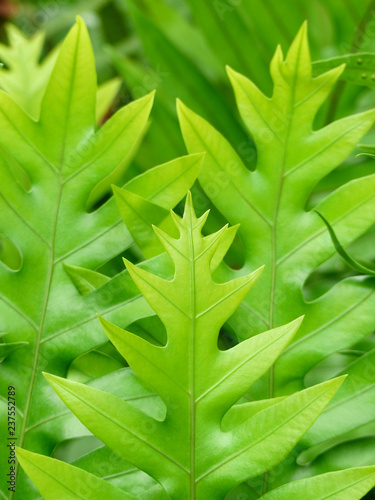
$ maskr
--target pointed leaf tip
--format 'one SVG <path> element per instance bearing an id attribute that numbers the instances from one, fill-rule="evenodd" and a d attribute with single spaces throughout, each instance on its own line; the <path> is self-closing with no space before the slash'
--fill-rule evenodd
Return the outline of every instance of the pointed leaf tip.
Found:
<path id="1" fill-rule="evenodd" d="M 21 466 L 23 465 L 24 461 L 29 460 L 27 459 L 32 459 L 33 455 L 33 453 L 18 446 L 16 446 L 15 449 L 16 456 L 18 461 L 20 462 Z"/>
<path id="2" fill-rule="evenodd" d="M 265 265 L 263 265 L 261 266 L 254 271 L 254 273 L 259 273 L 257 274 L 261 275 L 265 267 Z"/>
<path id="3" fill-rule="evenodd" d="M 278 57 L 279 59 L 283 60 L 284 56 L 283 50 L 281 44 L 278 44 L 275 51 L 274 57 Z"/>
<path id="4" fill-rule="evenodd" d="M 136 267 L 132 262 L 124 257 L 123 256 L 123 261 L 126 268 L 126 269 L 129 273 L 135 269 Z"/>
<path id="5" fill-rule="evenodd" d="M 124 257 L 123 256 L 123 261 L 125 265 L 126 266 L 131 264 L 131 262 L 129 260 Z"/>
<path id="6" fill-rule="evenodd" d="M 123 188 L 121 188 L 115 184 L 111 184 L 111 188 L 114 194 L 117 191 L 119 191 Z"/>
<path id="7" fill-rule="evenodd" d="M 152 225 L 152 228 L 158 238 L 162 243 L 164 242 L 168 243 L 168 240 L 171 239 L 175 239 L 167 233 L 158 227 L 159 226 Z"/>
<path id="8" fill-rule="evenodd" d="M 190 190 L 188 190 L 186 197 L 185 205 L 184 210 L 184 218 L 186 214 L 187 215 L 191 216 L 194 218 L 196 218 L 196 216 L 193 203 L 192 195 Z"/>
<path id="9" fill-rule="evenodd" d="M 46 372 L 42 372 L 42 374 L 49 384 L 53 387 L 57 385 L 61 385 L 59 381 L 66 380 L 62 378 L 52 374 Z"/>
<path id="10" fill-rule="evenodd" d="M 98 313 L 96 314 L 99 321 L 102 326 L 103 326 L 104 323 L 108 321 L 100 314 Z"/>
<path id="11" fill-rule="evenodd" d="M 304 21 L 301 26 L 296 36 L 294 42 L 298 41 L 301 43 L 307 41 L 308 33 L 307 21 Z"/>
<path id="12" fill-rule="evenodd" d="M 289 323 L 290 330 L 294 330 L 292 337 L 293 338 L 294 336 L 298 331 L 305 317 L 305 315 L 302 315 Z"/>
<path id="13" fill-rule="evenodd" d="M 176 107 L 177 111 L 183 110 L 186 109 L 186 105 L 184 103 L 180 98 L 176 98 Z"/>
<path id="14" fill-rule="evenodd" d="M 295 40 L 302 39 L 302 41 L 307 40 L 308 36 L 308 23 L 307 19 L 305 20 L 304 20 L 299 29 L 295 38 Z"/>
<path id="15" fill-rule="evenodd" d="M 292 43 L 289 48 L 286 59 L 286 63 L 291 65 L 294 68 L 296 68 L 297 61 L 303 61 L 305 66 L 305 72 L 311 72 L 311 65 L 310 52 L 308 40 L 308 33 L 307 26 L 306 22 L 304 22 L 298 32 Z"/>
<path id="16" fill-rule="evenodd" d="M 225 66 L 227 74 L 229 78 L 230 79 L 235 78 L 239 73 L 234 70 L 231 66 L 227 65 Z"/>
<path id="17" fill-rule="evenodd" d="M 348 376 L 349 375 L 345 374 L 338 377 L 336 377 L 327 382 L 327 384 L 330 382 L 332 382 L 332 386 L 335 387 L 337 387 L 336 392 L 341 386 Z"/>
<path id="18" fill-rule="evenodd" d="M 150 99 L 151 104 L 153 104 L 155 99 L 156 93 L 156 89 L 153 90 L 144 96 L 144 98 L 146 98 Z"/>
<path id="19" fill-rule="evenodd" d="M 302 323 L 305 317 L 305 315 L 301 315 L 301 316 L 295 319 L 292 323 L 297 324 L 300 326 Z"/>
<path id="20" fill-rule="evenodd" d="M 177 214 L 176 213 L 172 208 L 170 211 L 170 214 L 177 228 L 179 228 L 181 225 L 182 218 Z"/>
<path id="21" fill-rule="evenodd" d="M 76 17 L 76 23 L 79 25 L 85 25 L 86 27 L 86 24 L 82 16 L 78 15 Z"/>

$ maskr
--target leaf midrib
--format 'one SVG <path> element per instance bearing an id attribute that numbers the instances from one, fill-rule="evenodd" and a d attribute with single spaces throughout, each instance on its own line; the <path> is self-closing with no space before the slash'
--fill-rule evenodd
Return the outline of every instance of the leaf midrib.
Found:
<path id="1" fill-rule="evenodd" d="M 271 229 L 272 261 L 272 269 L 271 288 L 270 299 L 269 322 L 269 327 L 271 330 L 274 326 L 275 309 L 274 304 L 276 289 L 277 265 L 277 251 L 276 238 L 277 240 L 276 229 L 284 180 L 284 175 L 286 163 L 287 146 L 294 117 L 296 87 L 298 82 L 299 69 L 303 39 L 301 37 L 296 58 L 297 61 L 291 87 L 291 113 L 286 132 L 285 140 L 283 143 L 283 155 L 281 165 L 279 183 L 274 214 Z M 275 376 L 274 369 L 274 365 L 270 368 L 269 387 L 269 397 L 274 398 L 274 382 Z M 263 494 L 267 493 L 268 489 L 269 472 L 265 473 L 263 483 Z"/>
<path id="2" fill-rule="evenodd" d="M 196 325 L 196 264 L 194 247 L 192 215 L 190 211 L 190 225 L 188 234 L 190 261 L 190 293 L 191 309 L 189 359 L 189 376 L 190 420 L 190 470 L 189 474 L 190 478 L 190 496 L 191 500 L 195 500 L 196 494 L 195 463 L 195 449 L 196 419 L 195 374 L 195 347 Z"/>

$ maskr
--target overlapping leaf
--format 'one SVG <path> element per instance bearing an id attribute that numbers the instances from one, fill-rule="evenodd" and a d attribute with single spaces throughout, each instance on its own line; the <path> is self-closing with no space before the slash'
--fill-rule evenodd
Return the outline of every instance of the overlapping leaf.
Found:
<path id="1" fill-rule="evenodd" d="M 342 4 L 334 0 L 310 3 L 303 0 L 294 0 L 286 17 L 279 2 L 273 0 L 261 1 L 245 0 L 240 2 L 187 0 L 182 2 L 186 9 L 178 9 L 161 0 L 156 8 L 152 0 L 138 1 L 122 0 L 127 19 L 131 17 L 144 49 L 145 57 L 152 67 L 139 61 L 139 53 L 127 58 L 118 51 L 111 51 L 117 68 L 132 92 L 137 94 L 158 88 L 153 125 L 147 139 L 147 146 L 142 153 L 139 164 L 144 164 L 149 155 L 162 161 L 181 153 L 180 140 L 175 134 L 174 99 L 177 96 L 224 134 L 246 165 L 254 168 L 256 155 L 251 137 L 233 133 L 234 126 L 228 134 L 224 125 L 210 112 L 208 104 L 213 93 L 222 100 L 223 104 L 228 102 L 228 81 L 222 71 L 226 63 L 247 75 L 267 93 L 272 89 L 268 69 L 268 63 L 278 42 L 286 49 L 304 18 L 309 21 L 313 59 L 319 59 L 364 50 L 368 51 L 375 50 L 374 36 L 370 28 L 374 14 L 370 0 Z M 374 106 L 373 94 L 356 85 L 346 85 L 341 81 L 337 92 L 332 95 L 317 117 L 316 122 L 322 124 L 331 118 Z M 369 160 L 351 158 L 314 188 L 314 201 L 351 179 L 375 172 L 373 165 Z M 340 273 L 332 266 L 321 277 L 322 287 L 332 279 L 340 279 Z M 211 211 L 211 231 L 222 226 L 226 221 Z M 362 64 L 367 76 L 362 82 L 372 83 L 369 63 L 363 59 Z M 227 258 L 238 266 L 242 264 L 238 253 L 231 250 Z M 206 83 L 204 87 L 198 87 L 196 75 L 198 69 Z M 213 207 L 199 191 L 202 209 Z M 195 75 L 187 79 L 175 76 L 183 66 L 183 74 Z M 354 65 L 350 65 L 339 77 L 346 79 Z M 342 56 L 346 60 L 359 60 L 354 56 Z M 189 44 L 181 42 L 183 38 L 189 39 Z M 373 236 L 367 237 L 371 245 Z"/>
<path id="2" fill-rule="evenodd" d="M 159 229 L 155 230 L 175 266 L 174 279 L 167 280 L 126 262 L 130 274 L 146 299 L 165 325 L 168 339 L 164 346 L 155 346 L 137 335 L 124 330 L 103 319 L 102 324 L 109 338 L 144 382 L 155 390 L 166 409 L 165 417 L 156 418 L 115 396 L 63 378 L 45 375 L 57 393 L 88 429 L 119 455 L 157 480 L 167 494 L 159 498 L 184 499 L 222 499 L 236 485 L 248 478 L 262 473 L 281 460 L 316 419 L 340 386 L 342 378 L 332 380 L 281 399 L 237 405 L 237 401 L 272 364 L 297 331 L 302 319 L 257 335 L 226 351 L 218 349 L 219 329 L 242 301 L 259 277 L 261 269 L 233 280 L 221 283 L 213 281 L 211 271 L 212 262 L 227 246 L 227 227 L 214 234 L 204 237 L 200 234 L 208 214 L 197 219 L 189 194 L 183 218 L 173 215 L 180 237 L 175 238 Z M 56 484 L 65 491 L 73 490 L 75 484 L 85 484 L 88 472 L 21 450 L 19 454 L 21 462 L 46 499 L 52 500 L 54 493 L 47 485 Z M 349 491 L 353 500 L 361 497 L 374 483 L 374 468 L 366 468 L 315 481 L 316 487 L 326 494 Z M 290 485 L 291 498 L 310 493 L 309 482 Z M 93 482 L 104 491 L 107 483 L 97 478 Z M 92 500 L 102 498 L 92 488 L 90 492 Z M 128 498 L 148 498 L 141 495 Z"/>
<path id="3" fill-rule="evenodd" d="M 315 131 L 313 123 L 318 110 L 327 98 L 344 67 L 337 68 L 314 79 L 311 74 L 311 65 L 305 25 L 292 44 L 285 61 L 279 47 L 271 63 L 271 73 L 274 84 L 272 98 L 267 97 L 248 79 L 232 70 L 228 70 L 242 117 L 257 145 L 258 161 L 255 172 L 249 172 L 228 142 L 209 124 L 180 103 L 179 112 L 183 135 L 189 152 L 207 151 L 205 165 L 199 177 L 200 183 L 207 195 L 229 222 L 241 223 L 239 232 L 244 244 L 246 262 L 244 271 L 254 269 L 265 262 L 264 278 L 258 289 L 259 307 L 255 310 L 247 298 L 230 321 L 240 339 L 247 338 L 249 334 L 286 323 L 296 316 L 305 314 L 306 318 L 295 340 L 286 350 L 271 370 L 268 379 L 264 378 L 253 390 L 252 397 L 263 398 L 265 391 L 272 397 L 288 394 L 304 387 L 304 378 L 311 369 L 331 354 L 349 348 L 371 333 L 374 327 L 373 313 L 375 300 L 373 280 L 347 279 L 334 286 L 330 291 L 313 302 L 307 303 L 303 297 L 302 286 L 310 274 L 335 252 L 325 225 L 315 212 L 306 212 L 305 206 L 315 185 L 338 166 L 349 154 L 374 121 L 375 112 L 371 111 L 347 117 Z M 374 223 L 375 193 L 375 177 L 371 175 L 348 183 L 335 191 L 322 201 L 316 209 L 330 221 L 342 243 L 347 244 L 355 240 Z M 237 276 L 238 272 L 221 267 L 222 278 Z"/>
<path id="4" fill-rule="evenodd" d="M 126 325 L 152 313 L 125 271 L 111 279 L 97 271 L 101 266 L 134 244 L 134 239 L 123 223 L 112 196 L 105 204 L 102 199 L 114 179 L 120 182 L 144 132 L 154 97 L 149 95 L 122 108 L 98 130 L 96 126 L 97 85 L 93 52 L 84 22 L 79 19 L 63 44 L 43 98 L 39 120 L 35 121 L 6 93 L 0 92 L 1 207 L 0 238 L 0 321 L 2 334 L 0 383 L 1 387 L 1 428 L 5 429 L 7 386 L 12 385 L 17 389 L 17 443 L 49 455 L 60 440 L 69 438 L 69 427 L 59 425 L 60 403 L 51 397 L 51 393 L 41 374 L 43 369 L 65 376 L 72 362 L 78 357 L 104 343 L 106 339 L 96 322 L 96 312 Z M 151 217 L 138 228 L 138 234 L 148 230 L 147 223 L 163 222 L 163 213 L 179 202 L 193 182 L 199 170 L 202 155 L 180 158 L 155 170 L 166 186 L 155 185 L 155 190 L 145 188 L 155 173 L 152 169 L 128 189 L 142 201 L 152 200 L 158 213 L 155 219 Z M 5 474 L 1 480 L 2 495 L 6 498 L 32 499 L 38 493 L 22 473 L 17 480 L 17 493 L 8 492 Z M 166 258 L 162 257 L 147 264 L 157 270 Z M 1 470 L 5 470 L 7 457 L 1 453 Z"/>
<path id="5" fill-rule="evenodd" d="M 59 45 L 51 51 L 40 61 L 46 36 L 43 31 L 39 31 L 30 38 L 26 37 L 16 26 L 9 24 L 6 29 L 10 45 L 0 44 L 0 61 L 6 64 L 7 68 L 0 71 L 0 87 L 5 91 L 26 111 L 36 120 L 39 116 L 42 99 L 49 81 L 59 50 Z M 108 111 L 120 87 L 120 80 L 116 78 L 99 86 L 97 96 L 97 104 L 96 113 L 98 123 L 102 120 Z"/>
<path id="6" fill-rule="evenodd" d="M 0 60 L 7 65 L 7 69 L 3 69 L 0 73 L 0 86 L 4 90 L 22 107 L 32 116 L 37 118 L 39 114 L 41 102 L 51 73 L 57 57 L 58 51 L 58 47 L 52 51 L 40 62 L 45 39 L 45 34 L 41 31 L 36 33 L 33 37 L 29 39 L 17 28 L 13 25 L 7 25 L 7 33 L 9 42 L 9 46 L 2 44 L 0 46 Z"/>
<path id="7" fill-rule="evenodd" d="M 353 469 L 349 472 L 346 471 L 331 473 L 309 479 L 297 481 L 281 487 L 261 497 L 261 500 L 297 500 L 301 498 L 305 500 L 323 500 L 327 498 L 334 500 L 354 500 L 360 498 L 367 493 L 373 484 L 374 476 L 374 467 L 362 467 L 364 468 Z M 329 495 L 326 494 L 329 490 Z"/>

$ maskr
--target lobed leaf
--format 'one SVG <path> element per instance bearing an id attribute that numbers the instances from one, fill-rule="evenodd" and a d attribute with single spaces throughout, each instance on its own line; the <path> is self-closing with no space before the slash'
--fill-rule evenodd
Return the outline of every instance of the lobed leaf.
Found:
<path id="1" fill-rule="evenodd" d="M 248 478 L 261 474 L 285 457 L 328 404 L 344 378 L 335 379 L 273 402 L 241 416 L 226 416 L 245 392 L 253 385 L 272 364 L 299 327 L 301 318 L 290 324 L 253 337 L 226 351 L 218 349 L 218 338 L 220 327 L 233 313 L 259 277 L 260 270 L 222 284 L 212 280 L 211 261 L 222 244 L 226 245 L 227 226 L 216 233 L 203 237 L 201 233 L 207 214 L 197 219 L 189 193 L 183 218 L 173 214 L 173 219 L 180 236 L 176 238 L 158 229 L 154 230 L 173 261 L 175 270 L 173 279 L 162 278 L 126 261 L 129 273 L 150 305 L 163 322 L 167 332 L 167 343 L 161 346 L 152 344 L 135 334 L 124 330 L 102 319 L 102 324 L 109 338 L 126 358 L 130 366 L 158 395 L 165 405 L 166 413 L 162 418 L 157 418 L 112 394 L 76 382 L 52 375 L 45 375 L 59 396 L 89 430 L 117 454 L 155 479 L 171 499 L 204 498 L 221 499 L 235 486 Z M 31 471 L 32 479 L 38 484 L 40 479 Z"/>
<path id="2" fill-rule="evenodd" d="M 305 301 L 302 291 L 303 284 L 312 272 L 335 253 L 325 225 L 315 213 L 305 208 L 313 189 L 320 180 L 335 169 L 350 153 L 360 139 L 372 126 L 375 116 L 374 110 L 341 119 L 315 131 L 313 126 L 316 115 L 343 71 L 342 65 L 316 77 L 312 73 L 306 25 L 304 25 L 293 42 L 285 58 L 279 46 L 271 63 L 271 74 L 274 86 L 272 96 L 268 97 L 250 80 L 233 70 L 228 69 L 241 115 L 257 146 L 257 166 L 254 172 L 249 171 L 228 141 L 206 121 L 180 102 L 177 107 L 183 136 L 189 153 L 207 152 L 198 180 L 206 194 L 230 223 L 240 223 L 239 234 L 244 244 L 245 260 L 244 269 L 252 270 L 265 263 L 264 277 L 258 288 L 259 307 L 254 308 L 247 297 L 228 322 L 241 340 L 268 328 L 273 328 L 289 322 L 296 317 L 305 315 L 305 320 L 293 342 L 288 346 L 270 371 L 250 392 L 250 399 L 263 400 L 266 393 L 271 397 L 287 395 L 304 388 L 307 373 L 331 354 L 350 347 L 373 332 L 374 289 L 372 280 L 349 279 L 338 283 L 324 295 L 311 302 Z M 348 182 L 330 194 L 314 208 L 330 221 L 334 230 L 344 245 L 353 242 L 374 224 L 375 190 L 374 179 L 373 175 Z M 243 273 L 222 265 L 218 271 L 220 279 L 231 279 Z"/>
<path id="3" fill-rule="evenodd" d="M 96 324 L 96 312 L 126 325 L 153 314 L 126 272 L 110 278 L 97 270 L 135 243 L 133 238 L 122 222 L 113 195 L 106 201 L 101 198 L 111 183 L 123 176 L 146 128 L 153 101 L 152 93 L 120 109 L 99 129 L 96 123 L 97 87 L 94 56 L 85 23 L 79 18 L 62 45 L 44 94 L 38 119 L 31 118 L 10 95 L 0 91 L 0 148 L 2 152 L 0 166 L 2 181 L 0 197 L 0 209 L 3 216 L 0 223 L 0 308 L 1 330 L 8 332 L 1 349 L 3 356 L 0 379 L 1 395 L 0 405 L 1 421 L 5 429 L 7 387 L 11 384 L 17 388 L 17 422 L 18 444 L 46 454 L 51 454 L 56 445 L 69 434 L 64 426 L 52 425 L 53 431 L 45 433 L 45 424 L 58 420 L 60 409 L 59 400 L 53 397 L 41 374 L 43 368 L 59 375 L 66 375 L 77 358 L 100 347 L 107 340 Z M 181 171 L 178 183 L 159 188 L 155 207 L 169 210 L 178 203 L 194 180 L 194 167 Z M 17 480 L 17 491 L 13 498 L 37 498 L 37 492 L 21 471 Z M 163 270 L 168 273 L 168 264 L 162 256 L 146 264 L 157 270 L 163 262 Z M 170 171 L 162 166 L 156 170 L 161 178 L 167 178 Z M 112 370 L 115 364 L 107 359 L 101 365 L 102 369 Z M 8 487 L 4 476 L 1 481 L 1 493 L 8 495 Z M 5 468 L 6 456 L 1 455 L 1 468 Z M 86 379 L 88 371 L 75 374 Z M 163 219 L 150 217 L 149 224 Z M 180 161 L 186 165 L 190 159 L 186 157 Z M 179 159 L 174 164 L 178 169 Z"/>
<path id="4" fill-rule="evenodd" d="M 45 40 L 45 33 L 41 31 L 37 32 L 31 39 L 27 38 L 15 25 L 7 24 L 6 29 L 9 45 L 0 44 L 0 59 L 7 65 L 7 69 L 0 70 L 0 87 L 5 91 L 23 108 L 34 118 L 38 118 L 42 99 L 52 71 L 58 55 L 59 50 L 58 46 L 54 49 L 40 62 L 41 57 Z"/>

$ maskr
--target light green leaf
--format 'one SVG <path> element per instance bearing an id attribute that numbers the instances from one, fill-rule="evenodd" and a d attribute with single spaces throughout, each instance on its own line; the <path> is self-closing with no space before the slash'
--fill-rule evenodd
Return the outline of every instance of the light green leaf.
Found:
<path id="1" fill-rule="evenodd" d="M 244 244 L 245 269 L 252 270 L 265 263 L 264 277 L 258 286 L 259 307 L 254 308 L 248 297 L 228 322 L 239 337 L 244 340 L 255 333 L 284 324 L 303 314 L 305 319 L 296 337 L 276 362 L 274 368 L 251 391 L 249 398 L 263 400 L 266 393 L 272 397 L 287 395 L 304 388 L 306 373 L 331 354 L 350 347 L 373 332 L 375 299 L 373 281 L 350 279 L 341 282 L 313 302 L 307 302 L 302 295 L 303 284 L 312 272 L 335 253 L 325 224 L 312 212 L 305 211 L 306 204 L 316 184 L 343 161 L 374 122 L 375 112 L 369 111 L 341 119 L 321 129 L 314 130 L 314 118 L 344 69 L 339 67 L 315 78 L 311 76 L 311 64 L 305 24 L 293 42 L 285 58 L 278 47 L 271 64 L 271 73 L 274 85 L 272 97 L 267 97 L 252 81 L 232 70 L 228 70 L 242 117 L 257 146 L 258 156 L 256 171 L 251 172 L 245 167 L 238 154 L 221 134 L 182 103 L 177 104 L 182 131 L 189 153 L 207 152 L 198 180 L 206 194 L 230 223 L 240 223 L 239 234 Z M 327 196 L 316 208 L 331 224 L 343 245 L 351 243 L 368 230 L 375 221 L 375 176 L 371 175 L 348 183 Z M 217 277 L 223 280 L 233 278 L 243 273 L 221 265 Z"/>
<path id="2" fill-rule="evenodd" d="M 109 277 L 95 271 L 89 269 L 81 268 L 77 266 L 73 266 L 65 264 L 64 267 L 65 270 L 70 277 L 77 289 L 81 295 L 86 295 L 99 288 L 110 281 Z"/>
<path id="3" fill-rule="evenodd" d="M 260 500 L 298 500 L 302 498 L 305 500 L 324 500 L 328 498 L 332 500 L 360 500 L 375 484 L 375 467 L 362 467 L 360 468 L 354 468 L 347 471 L 334 472 L 290 483 L 274 490 L 262 496 Z"/>
<path id="4" fill-rule="evenodd" d="M 35 121 L 5 92 L 0 91 L 0 170 L 1 174 L 0 205 L 1 218 L 0 225 L 0 309 L 1 331 L 7 331 L 6 359 L 2 362 L 0 377 L 1 427 L 6 428 L 5 400 L 8 386 L 12 383 L 18 390 L 17 415 L 18 444 L 48 455 L 67 434 L 66 427 L 55 424 L 62 408 L 40 373 L 47 368 L 55 374 L 66 375 L 73 361 L 82 355 L 101 346 L 106 339 L 97 321 L 96 312 L 125 326 L 154 314 L 125 271 L 109 280 L 96 270 L 132 245 L 135 241 L 122 222 L 113 195 L 107 202 L 94 207 L 96 187 L 124 165 L 132 155 L 147 125 L 154 95 L 148 95 L 122 108 L 99 129 L 96 124 L 97 89 L 94 57 L 86 26 L 79 18 L 63 43 L 41 104 L 40 120 Z M 35 498 L 36 491 L 23 473 L 17 471 L 17 490 L 13 500 Z M 168 274 L 172 272 L 165 256 L 161 256 L 144 265 L 156 271 L 161 268 Z M 0 480 L 2 496 L 9 494 L 5 474 Z M 7 456 L 0 454 L 1 471 L 7 468 Z M 29 344 L 20 349 L 12 349 L 19 342 Z M 44 432 L 46 422 L 51 422 L 51 432 Z M 169 211 L 168 201 L 173 197 L 165 199 L 163 204 Z"/>
<path id="5" fill-rule="evenodd" d="M 258 332 L 266 325 L 277 325 L 291 319 L 292 315 L 306 314 L 306 320 L 302 327 L 298 344 L 307 349 L 302 360 L 300 351 L 294 360 L 306 372 L 320 360 L 312 353 L 322 338 L 326 338 L 330 328 L 330 348 L 339 350 L 355 343 L 355 338 L 345 341 L 333 335 L 332 329 L 336 329 L 335 320 L 324 326 L 324 318 L 315 312 L 321 310 L 328 297 L 323 297 L 314 304 L 305 304 L 300 291 L 302 284 L 311 272 L 334 253 L 326 231 L 315 215 L 304 210 L 307 199 L 316 182 L 334 168 L 348 155 L 358 139 L 368 130 L 375 118 L 373 111 L 345 118 L 311 134 L 311 123 L 319 107 L 325 99 L 342 69 L 337 69 L 316 79 L 311 79 L 311 69 L 305 28 L 303 28 L 292 45 L 285 63 L 279 48 L 271 65 L 275 86 L 272 99 L 267 98 L 245 77 L 230 71 L 243 117 L 258 145 L 258 167 L 254 173 L 248 171 L 228 142 L 209 124 L 180 103 L 178 107 L 182 130 L 189 152 L 206 151 L 205 163 L 198 178 L 206 193 L 229 221 L 241 223 L 239 232 L 245 244 L 247 268 L 254 269 L 266 260 L 265 279 L 260 286 L 261 308 L 254 314 L 246 314 L 245 307 L 240 309 L 241 315 L 231 320 L 238 328 L 237 333 L 243 338 L 252 325 Z M 317 209 L 330 218 L 345 236 L 344 244 L 354 240 L 372 225 L 375 202 L 375 177 L 355 180 L 330 195 Z M 332 311 L 340 320 L 341 310 L 340 300 L 336 299 L 335 310 L 325 307 L 326 317 L 332 317 Z M 361 333 L 356 328 L 358 341 L 372 330 L 369 323 Z M 355 321 L 361 314 L 353 308 L 350 321 Z M 233 271 L 222 268 L 222 276 L 233 276 Z M 347 304 L 342 301 L 342 312 L 348 311 Z M 311 338 L 311 348 L 303 341 Z M 336 298 L 339 292 L 337 288 L 332 291 Z M 322 350 L 320 359 L 329 354 Z M 290 359 L 287 366 L 297 365 Z M 277 377 L 275 393 L 279 393 Z M 314 338 L 309 334 L 317 330 Z"/>
<path id="6" fill-rule="evenodd" d="M 45 40 L 45 34 L 41 31 L 37 32 L 31 39 L 27 38 L 15 25 L 7 24 L 6 29 L 9 42 L 9 46 L 0 43 L 0 60 L 6 63 L 7 69 L 0 70 L 0 87 L 5 91 L 26 111 L 34 118 L 38 118 L 40 110 L 40 105 L 59 51 L 59 46 L 53 50 L 40 62 Z"/>
<path id="7" fill-rule="evenodd" d="M 42 495 L 45 500 L 55 500 L 59 498 L 66 500 L 101 500 L 106 497 L 121 500 L 134 500 L 138 497 L 129 494 L 93 475 L 63 462 L 27 451 L 17 448 L 17 457 L 20 463 L 29 476 L 34 478 Z"/>
<path id="8" fill-rule="evenodd" d="M 163 248 L 152 229 L 152 224 L 160 225 L 165 229 L 174 227 L 169 212 L 170 207 L 178 204 L 184 196 L 186 192 L 194 183 L 201 167 L 204 155 L 198 154 L 183 157 L 151 169 L 128 182 L 123 189 L 113 187 L 119 210 L 132 236 L 146 257 L 150 258 L 162 252 Z"/>
<path id="9" fill-rule="evenodd" d="M 166 327 L 167 343 L 163 346 L 154 345 L 135 334 L 124 330 L 103 319 L 101 321 L 108 337 L 126 359 L 133 370 L 160 396 L 166 408 L 166 417 L 158 419 L 109 393 L 52 375 L 45 375 L 57 393 L 88 429 L 117 454 L 158 481 L 171 499 L 221 499 L 235 486 L 250 477 L 263 473 L 286 456 L 327 405 L 342 382 L 341 378 L 324 383 L 258 408 L 239 420 L 237 416 L 226 418 L 224 430 L 222 426 L 224 416 L 272 364 L 294 335 L 301 323 L 301 319 L 251 338 L 226 351 L 218 350 L 218 335 L 221 325 L 229 318 L 258 279 L 261 269 L 228 282 L 216 283 L 211 279 L 211 262 L 221 245 L 227 246 L 225 235 L 227 227 L 204 238 L 201 233 L 207 214 L 198 219 L 195 214 L 189 193 L 183 218 L 172 215 L 180 237 L 175 238 L 159 229 L 154 229 L 174 263 L 175 271 L 173 280 L 166 280 L 126 261 L 130 274 L 144 296 Z"/>
<path id="10" fill-rule="evenodd" d="M 94 378 L 98 378 L 107 374 L 123 368 L 123 364 L 106 354 L 95 350 L 77 358 L 71 365 L 69 369 L 68 376 L 70 379 L 84 383 Z"/>

